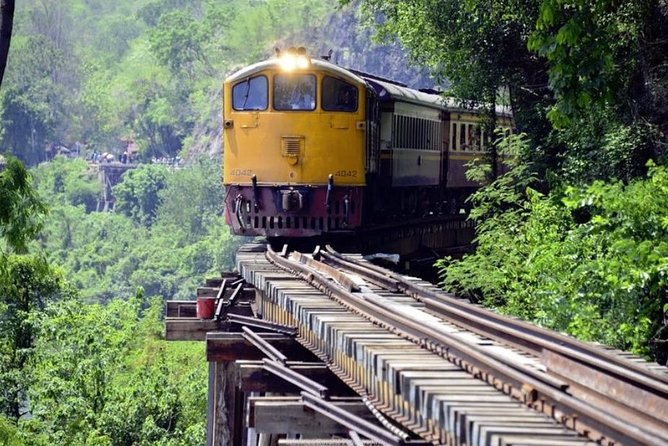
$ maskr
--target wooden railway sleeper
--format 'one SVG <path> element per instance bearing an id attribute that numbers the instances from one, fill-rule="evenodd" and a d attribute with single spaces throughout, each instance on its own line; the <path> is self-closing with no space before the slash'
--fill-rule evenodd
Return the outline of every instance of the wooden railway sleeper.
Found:
<path id="1" fill-rule="evenodd" d="M 489 310 L 463 302 L 452 295 L 442 291 L 434 291 L 412 282 L 406 280 L 399 275 L 372 264 L 362 264 L 352 259 L 348 259 L 327 245 L 327 253 L 346 262 L 357 266 L 362 269 L 370 270 L 395 280 L 403 290 L 418 300 L 439 311 L 453 311 L 453 315 L 459 316 L 454 320 L 476 321 L 476 327 L 464 327 L 479 332 L 478 328 L 484 328 L 483 335 L 493 337 L 490 331 L 499 332 L 503 330 L 509 331 L 513 336 L 525 338 L 536 346 L 533 351 L 539 352 L 545 348 L 554 349 L 566 355 L 573 356 L 575 350 L 582 354 L 589 354 L 609 364 L 622 365 L 615 372 L 631 377 L 633 373 L 640 377 L 644 377 L 644 385 L 649 386 L 667 396 L 668 387 L 660 386 L 660 382 L 668 385 L 668 375 L 662 375 L 652 372 L 644 367 L 629 361 L 623 361 L 616 356 L 565 335 L 540 328 L 526 322 L 501 316 Z M 658 384 L 649 383 L 646 378 L 655 380 Z"/>
<path id="2" fill-rule="evenodd" d="M 318 348 L 312 345 L 308 344 L 308 342 L 301 338 L 298 338 L 300 342 L 315 353 L 320 357 L 325 360 L 329 357 L 324 353 L 318 353 Z M 332 364 L 330 368 L 345 381 L 351 383 L 352 387 L 356 387 L 355 381 L 346 379 L 341 375 L 346 373 L 335 364 Z M 432 436 L 433 435 L 426 432 L 424 434 L 420 434 L 423 438 L 428 440 L 433 441 L 439 444 L 443 444 L 442 442 L 444 437 Z M 386 414 L 405 426 L 409 426 L 409 423 L 403 422 L 391 414 Z M 378 402 L 377 405 L 382 411 L 383 402 Z M 420 425 L 415 425 L 420 428 L 419 429 L 421 433 L 423 429 Z M 549 444 L 547 443 L 539 443 L 542 444 Z M 389 408 L 392 406 L 386 406 Z M 446 443 L 450 445 L 450 442 Z M 582 442 L 577 444 L 583 444 Z M 418 433 L 417 430 L 414 432 Z M 442 436 L 443 433 L 439 434 Z M 451 438 L 452 441 L 456 441 L 454 440 Z M 376 401 L 374 397 L 374 401 Z M 360 390 L 357 391 L 360 392 Z"/>
<path id="3" fill-rule="evenodd" d="M 519 389 L 525 384 L 529 385 L 541 395 L 545 396 L 565 414 L 579 414 L 588 429 L 602 432 L 605 436 L 618 439 L 627 445 L 668 444 L 668 438 L 660 438 L 636 426 L 630 426 L 623 420 L 617 418 L 609 413 L 593 407 L 556 389 L 545 383 L 541 382 L 478 352 L 470 350 L 470 345 L 464 345 L 458 340 L 453 338 L 446 333 L 425 333 L 423 325 L 404 318 L 397 318 L 393 312 L 372 304 L 368 300 L 355 295 L 339 285 L 325 278 L 319 273 L 301 262 L 280 258 L 269 248 L 265 254 L 271 262 L 293 272 L 350 310 L 362 315 L 376 324 L 393 327 L 404 335 L 408 335 L 414 339 L 430 338 L 445 344 L 466 362 L 480 365 L 491 374 L 496 376 Z"/>
<path id="4" fill-rule="evenodd" d="M 336 262 L 339 267 L 346 268 L 375 282 L 378 276 L 390 278 L 396 281 L 403 290 L 425 304 L 427 308 L 450 319 L 456 324 L 485 336 L 504 341 L 521 348 L 529 346 L 534 352 L 553 359 L 547 369 L 552 370 L 556 364 L 571 362 L 573 366 L 561 367 L 565 370 L 582 369 L 581 364 L 598 369 L 610 377 L 605 376 L 605 384 L 582 381 L 582 387 L 598 392 L 606 398 L 621 402 L 636 411 L 639 418 L 645 418 L 647 423 L 660 427 L 661 421 L 652 420 L 652 413 L 656 416 L 668 411 L 668 376 L 662 376 L 629 361 L 623 362 L 616 356 L 563 335 L 552 333 L 524 322 L 501 317 L 494 312 L 463 303 L 446 293 L 437 293 L 388 271 L 383 274 L 380 267 L 360 263 L 344 257 L 327 245 L 327 252 L 321 254 L 329 261 Z M 576 378 L 567 381 L 579 383 L 583 378 L 575 374 Z M 382 282 L 378 281 L 379 286 L 383 286 Z M 564 358 L 558 360 L 559 354 Z M 573 374 L 568 373 L 567 379 Z"/>

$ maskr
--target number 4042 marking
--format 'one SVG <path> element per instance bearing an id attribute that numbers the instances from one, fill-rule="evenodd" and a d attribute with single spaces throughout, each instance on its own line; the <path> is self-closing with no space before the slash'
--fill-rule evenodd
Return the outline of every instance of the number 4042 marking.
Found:
<path id="1" fill-rule="evenodd" d="M 357 177 L 359 171 L 355 170 L 339 170 L 334 173 L 335 177 Z"/>

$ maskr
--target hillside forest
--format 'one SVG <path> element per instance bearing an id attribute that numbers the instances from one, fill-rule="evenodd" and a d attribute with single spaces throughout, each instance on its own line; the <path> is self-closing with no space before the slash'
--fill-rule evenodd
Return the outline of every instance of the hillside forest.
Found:
<path id="1" fill-rule="evenodd" d="M 220 85 L 237 68 L 272 55 L 274 47 L 305 46 L 314 55 L 331 53 L 338 64 L 395 79 L 417 88 L 438 86 L 465 105 L 483 107 L 490 132 L 495 128 L 494 104 L 512 105 L 517 133 L 497 140 L 487 156 L 471 164 L 468 174 L 484 185 L 472 198 L 477 251 L 461 259 L 444 258 L 437 262 L 443 288 L 500 311 L 588 340 L 605 343 L 663 363 L 668 359 L 668 160 L 668 5 L 662 0 L 479 0 L 343 0 L 336 4 L 319 0 L 59 0 L 24 0 L 16 5 L 11 48 L 0 95 L 0 445 L 196 445 L 204 443 L 207 375 L 203 344 L 164 342 L 162 321 L 165 299 L 192 299 L 201 280 L 232 268 L 236 248 L 247 240 L 231 236 L 222 219 Z M 139 163 L 114 188 L 114 211 L 100 212 L 101 187 L 91 156 L 104 153 L 118 157 L 129 150 Z M 499 177 L 492 161 L 501 157 L 512 165 L 508 174 Z"/>

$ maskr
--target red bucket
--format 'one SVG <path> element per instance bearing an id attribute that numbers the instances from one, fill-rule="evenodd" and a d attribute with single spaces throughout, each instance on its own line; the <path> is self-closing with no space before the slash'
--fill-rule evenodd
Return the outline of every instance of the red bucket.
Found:
<path id="1" fill-rule="evenodd" d="M 215 312 L 215 305 L 216 297 L 197 297 L 196 307 L 197 319 L 213 319 Z"/>

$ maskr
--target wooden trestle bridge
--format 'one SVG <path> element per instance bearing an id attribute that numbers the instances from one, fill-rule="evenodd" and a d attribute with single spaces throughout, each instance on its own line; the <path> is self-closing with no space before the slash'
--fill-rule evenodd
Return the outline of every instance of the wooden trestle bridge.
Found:
<path id="1" fill-rule="evenodd" d="M 212 446 L 381 445 L 496 445 L 501 446 L 668 445 L 668 372 L 665 368 L 625 353 L 590 344 L 499 315 L 445 293 L 419 279 L 401 276 L 373 265 L 354 255 L 342 255 L 329 248 L 311 254 L 276 252 L 261 245 L 245 245 L 237 255 L 238 274 L 224 274 L 197 290 L 202 317 L 209 302 L 211 319 L 197 319 L 195 301 L 172 301 L 167 303 L 166 336 L 172 340 L 205 340 L 209 374 L 207 444 Z"/>

